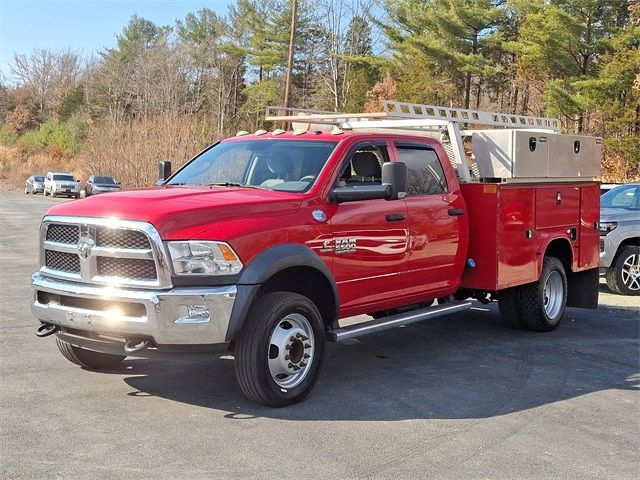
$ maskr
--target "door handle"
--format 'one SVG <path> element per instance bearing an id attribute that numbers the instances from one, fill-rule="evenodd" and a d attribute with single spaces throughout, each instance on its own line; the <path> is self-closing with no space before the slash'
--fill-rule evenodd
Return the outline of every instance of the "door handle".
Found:
<path id="1" fill-rule="evenodd" d="M 448 211 L 448 215 L 451 216 L 458 216 L 464 214 L 464 209 L 460 208 L 456 208 L 458 209 L 449 209 Z"/>
<path id="2" fill-rule="evenodd" d="M 387 214 L 386 216 L 386 220 L 390 222 L 397 221 L 401 221 L 406 219 L 404 218 L 406 218 L 404 214 L 392 213 L 394 214 Z"/>

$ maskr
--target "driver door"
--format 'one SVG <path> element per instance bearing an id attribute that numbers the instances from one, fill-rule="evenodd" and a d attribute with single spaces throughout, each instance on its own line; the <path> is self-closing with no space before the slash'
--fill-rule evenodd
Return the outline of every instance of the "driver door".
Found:
<path id="1" fill-rule="evenodd" d="M 330 204 L 329 220 L 332 230 L 332 238 L 324 245 L 331 250 L 333 258 L 333 272 L 340 296 L 343 316 L 370 312 L 386 308 L 404 294 L 404 284 L 409 254 L 408 249 L 409 234 L 406 201 L 400 200 L 371 199 Z M 386 141 L 358 143 L 346 157 L 336 177 L 335 185 L 355 187 L 381 183 L 381 165 L 390 160 Z"/>

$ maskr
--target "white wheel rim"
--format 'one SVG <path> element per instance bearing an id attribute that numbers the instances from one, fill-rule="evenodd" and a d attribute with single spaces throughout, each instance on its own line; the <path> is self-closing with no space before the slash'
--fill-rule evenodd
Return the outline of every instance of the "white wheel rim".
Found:
<path id="1" fill-rule="evenodd" d="M 553 270 L 548 276 L 545 282 L 544 289 L 544 309 L 546 314 L 549 319 L 554 320 L 558 317 L 562 308 L 564 293 L 564 286 L 560 272 Z"/>
<path id="2" fill-rule="evenodd" d="M 623 263 L 621 271 L 621 277 L 624 284 L 629 290 L 636 291 L 640 290 L 640 254 L 633 254 L 628 256 Z"/>
<path id="3" fill-rule="evenodd" d="M 305 379 L 309 372 L 314 358 L 314 339 L 313 330 L 309 321 L 301 314 L 296 313 L 288 315 L 278 322 L 270 337 L 267 355 L 269 370 L 273 379 L 280 387 L 289 389 L 298 385 Z"/>

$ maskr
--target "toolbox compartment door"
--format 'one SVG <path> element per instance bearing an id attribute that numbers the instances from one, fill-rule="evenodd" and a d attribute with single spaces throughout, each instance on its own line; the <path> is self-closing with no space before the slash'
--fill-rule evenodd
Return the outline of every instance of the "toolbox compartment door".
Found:
<path id="1" fill-rule="evenodd" d="M 578 226 L 580 218 L 580 188 L 576 186 L 570 186 L 562 185 L 546 187 L 540 187 L 536 188 L 536 229 L 542 228 L 555 227 L 566 225 L 573 225 Z"/>

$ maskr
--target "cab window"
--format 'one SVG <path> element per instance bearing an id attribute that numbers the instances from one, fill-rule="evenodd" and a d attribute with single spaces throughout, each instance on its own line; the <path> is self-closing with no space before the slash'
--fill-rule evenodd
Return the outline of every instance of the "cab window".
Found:
<path id="1" fill-rule="evenodd" d="M 381 173 L 383 164 L 389 161 L 388 152 L 386 146 L 374 145 L 362 145 L 357 148 L 349 157 L 345 164 L 341 168 L 337 181 L 337 186 L 352 186 L 356 187 L 360 185 L 381 185 Z"/>
<path id="2" fill-rule="evenodd" d="M 439 159 L 436 153 L 433 149 L 426 147 L 397 145 L 399 156 L 399 160 L 407 164 L 408 174 L 407 195 L 438 194 L 446 193 L 448 189 L 446 179 Z"/>

